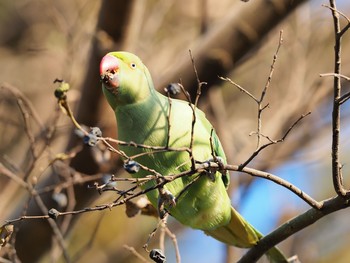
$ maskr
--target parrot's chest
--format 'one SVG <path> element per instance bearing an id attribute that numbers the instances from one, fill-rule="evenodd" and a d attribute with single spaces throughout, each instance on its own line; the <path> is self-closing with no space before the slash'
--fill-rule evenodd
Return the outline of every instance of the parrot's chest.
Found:
<path id="1" fill-rule="evenodd" d="M 172 115 L 168 118 L 168 108 L 149 105 L 144 108 L 120 111 L 117 116 L 118 128 L 118 138 L 123 141 L 136 143 L 138 145 L 120 146 L 126 155 L 142 165 L 154 170 L 163 176 L 176 175 L 182 172 L 191 170 L 191 160 L 188 151 L 166 149 L 166 145 L 174 149 L 189 148 L 193 138 L 193 155 L 196 161 L 205 161 L 211 158 L 210 133 L 198 119 L 192 133 L 192 112 L 186 105 L 185 110 L 173 103 Z M 185 176 L 168 183 L 164 186 L 177 200 L 176 206 L 170 209 L 170 213 L 181 222 L 192 227 L 202 229 L 209 229 L 227 222 L 227 215 L 230 210 L 230 203 L 219 172 L 214 180 L 205 174 Z M 155 207 L 158 202 L 158 191 L 154 190 L 147 193 L 149 199 Z M 131 176 L 140 178 L 152 174 L 150 170 L 141 170 Z M 142 186 L 143 190 L 156 185 L 156 181 L 152 180 Z"/>
<path id="2" fill-rule="evenodd" d="M 150 104 L 140 105 L 143 107 L 128 108 L 117 113 L 118 133 L 118 138 L 123 141 L 128 142 L 132 142 L 138 145 L 138 148 L 132 145 L 128 146 L 120 147 L 130 158 L 143 153 L 142 157 L 137 157 L 135 160 L 148 167 L 155 170 L 163 175 L 167 175 L 189 170 L 191 167 L 190 155 L 185 149 L 190 147 L 192 136 L 194 141 L 193 146 L 193 151 L 195 159 L 199 161 L 205 161 L 211 158 L 210 134 L 202 129 L 199 122 L 195 124 L 194 136 L 192 133 L 192 112 L 186 107 L 187 111 L 181 110 L 176 110 L 175 105 L 169 118 L 168 108 L 162 104 L 158 105 L 154 103 Z M 173 149 L 164 150 L 167 146 Z M 182 151 L 174 150 L 180 148 L 184 149 Z"/>

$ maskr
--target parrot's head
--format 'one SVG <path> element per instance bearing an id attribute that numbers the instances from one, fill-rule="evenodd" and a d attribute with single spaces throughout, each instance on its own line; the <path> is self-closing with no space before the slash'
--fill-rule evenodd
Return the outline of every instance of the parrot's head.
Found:
<path id="1" fill-rule="evenodd" d="M 103 57 L 100 64 L 100 76 L 101 78 L 103 91 L 109 103 L 112 107 L 114 109 L 119 106 L 141 102 L 147 98 L 154 90 L 152 80 L 149 71 L 139 58 L 135 55 L 127 52 L 110 52 Z"/>

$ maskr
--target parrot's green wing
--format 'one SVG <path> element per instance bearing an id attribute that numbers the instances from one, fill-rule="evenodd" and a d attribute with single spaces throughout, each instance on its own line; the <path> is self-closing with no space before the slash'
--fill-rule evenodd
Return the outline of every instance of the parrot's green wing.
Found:
<path id="1" fill-rule="evenodd" d="M 196 121 L 192 131 L 193 109 L 187 102 L 174 99 L 169 99 L 157 92 L 154 88 L 149 71 L 138 57 L 130 53 L 124 52 L 111 52 L 102 59 L 100 66 L 100 72 L 103 85 L 103 91 L 108 101 L 115 113 L 118 125 L 118 135 L 119 139 L 152 146 L 167 146 L 174 148 L 180 148 L 189 147 L 192 133 L 194 141 L 191 151 L 196 162 L 203 162 L 213 159 L 220 160 L 226 165 L 226 157 L 218 137 L 203 112 L 198 109 L 195 110 Z M 247 222 L 231 205 L 231 201 L 226 191 L 229 181 L 229 173 L 217 171 L 213 174 L 204 172 L 178 178 L 164 185 L 164 189 L 174 196 L 177 205 L 165 205 L 167 211 L 180 222 L 193 228 L 200 229 L 209 235 L 227 244 L 245 248 L 251 247 L 257 244 L 262 235 Z M 174 175 L 191 170 L 190 154 L 186 151 L 165 151 L 155 152 L 151 149 L 130 146 L 119 147 L 130 157 L 134 157 L 136 161 L 156 171 L 163 176 Z M 288 262 L 282 254 L 276 247 L 267 252 L 273 262 Z M 147 197 L 156 208 L 160 200 L 158 189 L 147 192 Z M 137 177 L 146 177 L 151 171 L 141 170 L 132 176 Z M 144 190 L 155 185 L 155 179 L 141 186 Z"/>

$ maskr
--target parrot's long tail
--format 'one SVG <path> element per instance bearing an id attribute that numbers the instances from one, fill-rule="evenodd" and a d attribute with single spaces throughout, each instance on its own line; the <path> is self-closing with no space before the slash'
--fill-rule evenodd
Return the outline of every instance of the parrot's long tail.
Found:
<path id="1" fill-rule="evenodd" d="M 238 247 L 245 248 L 249 248 L 254 246 L 263 235 L 252 226 L 233 208 L 231 210 L 231 219 L 230 223 L 226 225 L 213 230 L 209 230 L 205 231 L 205 233 L 224 243 Z M 277 247 L 273 247 L 266 253 L 271 262 L 288 262 L 288 259 L 284 255 Z"/>

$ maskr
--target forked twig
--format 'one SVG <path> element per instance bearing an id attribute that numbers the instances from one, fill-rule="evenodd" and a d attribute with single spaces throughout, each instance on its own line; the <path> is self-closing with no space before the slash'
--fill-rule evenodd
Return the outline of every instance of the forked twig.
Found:
<path id="1" fill-rule="evenodd" d="M 129 251 L 140 260 L 141 260 L 141 262 L 148 263 L 150 262 L 146 259 L 139 253 L 137 251 L 134 247 L 131 247 L 125 244 L 122 246 Z"/>
<path id="2" fill-rule="evenodd" d="M 257 103 L 259 103 L 259 100 L 252 94 L 241 86 L 230 79 L 231 78 L 226 77 L 226 78 L 219 76 L 220 79 L 226 81 L 230 82 L 230 83 L 236 87 L 242 92 L 249 96 L 251 98 Z"/>
<path id="3" fill-rule="evenodd" d="M 332 122 L 332 173 L 333 185 L 336 192 L 339 196 L 345 197 L 350 193 L 345 188 L 343 184 L 343 178 L 341 170 L 341 166 L 339 154 L 340 142 L 340 109 L 341 105 L 340 101 L 342 88 L 340 74 L 341 76 L 341 40 L 344 33 L 349 29 L 350 21 L 348 18 L 337 10 L 335 0 L 330 0 L 330 6 L 327 6 L 332 12 L 333 21 L 335 37 L 335 43 L 334 48 L 335 52 L 334 65 L 333 101 Z M 340 22 L 339 14 L 340 14 L 347 19 L 348 23 L 343 29 L 341 29 Z"/>
<path id="4" fill-rule="evenodd" d="M 336 19 L 337 20 L 339 21 L 335 23 L 341 22 L 339 20 L 339 15 L 340 15 L 345 19 L 347 20 L 347 25 L 343 27 L 343 29 L 335 32 L 341 37 L 344 33 L 345 35 L 346 31 L 350 28 L 350 18 L 336 8 L 335 1 L 330 1 L 330 6 L 328 5 L 322 4 L 322 6 L 323 6 L 330 9 L 332 11 L 333 15 L 334 23 Z"/>
<path id="5" fill-rule="evenodd" d="M 303 119 L 307 116 L 311 114 L 311 112 L 307 112 L 309 113 L 303 114 L 288 128 L 288 129 L 281 138 L 277 140 L 273 140 L 267 136 L 263 135 L 266 139 L 267 138 L 269 142 L 261 146 L 253 152 L 251 156 L 243 163 L 238 166 L 241 168 L 241 169 L 247 166 L 261 151 L 269 146 L 283 142 L 287 137 L 293 128 Z"/>
<path id="6" fill-rule="evenodd" d="M 270 67 L 270 72 L 267 81 L 263 90 L 261 94 L 261 96 L 258 102 L 258 116 L 257 139 L 257 148 L 261 147 L 260 146 L 261 141 L 262 121 L 262 113 L 268 106 L 268 104 L 264 106 L 263 105 L 263 101 L 264 99 L 271 82 L 274 71 L 276 60 L 277 62 L 277 56 L 279 52 L 281 46 L 283 42 L 283 38 L 282 37 L 283 31 L 280 31 L 280 33 L 278 45 L 275 53 L 273 59 L 272 63 Z"/>
<path id="7" fill-rule="evenodd" d="M 224 165 L 221 168 L 220 165 L 214 162 L 206 162 L 198 165 L 197 164 L 198 170 L 203 169 L 215 169 L 219 170 L 220 169 L 232 171 L 236 171 L 245 173 L 255 177 L 259 177 L 273 182 L 284 187 L 294 193 L 312 207 L 316 209 L 322 209 L 322 203 L 314 199 L 299 188 L 286 180 L 279 177 L 271 173 L 260 171 L 252 168 L 246 167 L 242 168 L 237 165 Z"/>
<path id="8" fill-rule="evenodd" d="M 260 151 L 262 150 L 261 141 L 261 137 L 267 137 L 262 135 L 262 114 L 265 109 L 268 108 L 269 104 L 264 105 L 263 103 L 269 87 L 270 87 L 271 82 L 275 67 L 275 65 L 279 51 L 283 42 L 283 38 L 282 37 L 283 31 L 280 31 L 279 40 L 277 48 L 273 57 L 273 60 L 270 67 L 270 71 L 265 85 L 261 93 L 260 98 L 258 98 L 238 84 L 234 82 L 229 78 L 218 77 L 221 79 L 229 82 L 241 91 L 247 95 L 257 103 L 257 131 L 253 133 L 257 135 L 257 144 L 255 152 Z M 251 160 L 252 159 L 248 159 L 245 163 L 248 164 Z M 267 147 L 264 144 L 263 148 Z M 256 155 L 252 157 L 254 158 Z"/>
<path id="9" fill-rule="evenodd" d="M 322 77 L 328 76 L 337 77 L 344 79 L 348 81 L 350 81 L 350 77 L 340 74 L 332 73 L 331 73 L 324 73 L 319 75 Z M 348 93 L 343 94 L 338 100 L 339 105 L 341 105 L 347 101 L 348 99 L 349 101 L 350 96 L 350 92 L 346 92 Z"/>
<path id="10" fill-rule="evenodd" d="M 201 94 L 202 86 L 208 84 L 205 82 L 201 82 L 199 78 L 197 70 L 195 64 L 194 58 L 190 49 L 189 52 L 193 68 L 196 77 L 197 83 L 197 85 L 196 96 L 194 104 L 195 108 L 199 107 L 198 106 L 198 102 Z"/>
<path id="11" fill-rule="evenodd" d="M 348 81 L 350 81 L 350 77 L 346 76 L 342 74 L 332 73 L 324 73 L 320 74 L 320 77 L 324 77 L 329 76 L 342 78 Z"/>

